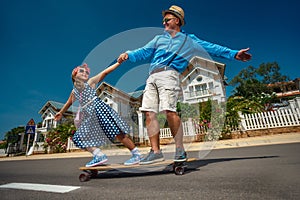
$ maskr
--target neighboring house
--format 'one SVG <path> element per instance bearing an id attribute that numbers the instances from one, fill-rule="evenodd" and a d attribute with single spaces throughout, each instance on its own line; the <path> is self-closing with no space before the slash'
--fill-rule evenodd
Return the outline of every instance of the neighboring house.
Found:
<path id="1" fill-rule="evenodd" d="M 291 97 L 300 96 L 300 78 L 297 78 L 291 81 L 285 82 L 279 82 L 272 84 L 268 84 L 267 86 L 273 90 L 276 94 L 277 97 L 283 99 L 287 97 Z"/>
<path id="2" fill-rule="evenodd" d="M 139 134 L 141 133 L 141 129 L 139 125 L 143 126 L 143 121 L 142 114 L 143 113 L 139 112 L 139 107 L 141 107 L 142 97 L 143 91 L 137 91 L 129 93 L 126 93 L 116 88 L 105 82 L 102 82 L 97 89 L 97 94 L 99 98 L 111 107 L 127 122 L 131 129 L 129 134 L 133 137 L 134 141 L 138 141 L 140 137 Z"/>
<path id="3" fill-rule="evenodd" d="M 141 105 L 142 93 L 142 91 L 138 91 L 130 93 L 126 93 L 116 88 L 105 82 L 102 82 L 97 89 L 97 94 L 99 98 L 115 110 L 121 117 L 125 119 L 130 118 L 132 113 L 136 112 Z"/>
<path id="4" fill-rule="evenodd" d="M 57 123 L 54 119 L 55 114 L 60 111 L 64 104 L 59 102 L 52 101 L 48 101 L 41 109 L 39 112 L 40 115 L 41 113 L 42 122 L 41 126 L 40 126 L 36 129 L 41 132 L 45 132 L 52 128 L 54 128 L 56 127 L 58 122 Z M 63 119 L 66 118 L 70 117 L 74 117 L 76 112 L 78 108 L 75 106 L 71 106 L 63 115 Z"/>
<path id="5" fill-rule="evenodd" d="M 286 82 L 279 82 L 272 84 L 268 84 L 267 86 L 273 90 L 276 94 L 276 96 L 280 99 L 280 103 L 273 103 L 271 107 L 273 108 L 271 109 L 280 109 L 289 108 L 291 109 L 300 108 L 300 78 L 299 78 L 294 79 L 294 80 Z"/>
<path id="6" fill-rule="evenodd" d="M 35 150 L 39 151 L 43 151 L 43 147 L 42 147 L 48 131 L 49 130 L 53 128 L 56 128 L 57 126 L 60 122 L 55 121 L 54 118 L 55 114 L 62 108 L 64 104 L 59 102 L 53 101 L 47 101 L 45 105 L 43 106 L 39 112 L 40 115 L 41 113 L 42 122 L 37 125 L 35 138 L 34 139 L 34 143 L 38 145 L 38 146 Z M 71 106 L 63 115 L 62 121 L 63 121 L 68 118 L 74 118 L 75 115 L 78 108 L 77 106 Z"/>
<path id="7" fill-rule="evenodd" d="M 126 122 L 131 126 L 132 136 L 138 135 L 137 120 L 138 122 L 138 113 L 136 112 L 141 105 L 142 91 L 138 91 L 134 92 L 128 94 L 116 88 L 105 82 L 102 82 L 98 87 L 96 91 L 99 98 L 114 109 Z M 60 122 L 55 121 L 54 118 L 55 114 L 62 108 L 64 104 L 59 102 L 52 101 L 48 101 L 42 108 L 39 112 L 42 118 L 42 122 L 40 126 L 37 127 L 37 133 L 46 136 L 47 131 L 52 128 L 56 128 Z M 74 103 L 63 115 L 62 122 L 67 118 L 74 118 L 78 108 Z"/>

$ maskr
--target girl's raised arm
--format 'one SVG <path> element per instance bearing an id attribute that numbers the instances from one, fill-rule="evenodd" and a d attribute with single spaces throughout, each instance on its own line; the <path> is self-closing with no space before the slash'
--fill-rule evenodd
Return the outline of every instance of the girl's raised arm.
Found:
<path id="1" fill-rule="evenodd" d="M 88 84 L 93 88 L 95 88 L 98 83 L 104 79 L 107 75 L 113 71 L 122 64 L 118 62 L 116 62 L 116 63 L 103 70 L 103 71 L 93 77 L 92 77 L 88 80 Z"/>
<path id="2" fill-rule="evenodd" d="M 68 110 L 69 108 L 73 103 L 76 99 L 74 93 L 73 95 L 73 91 L 72 91 L 68 99 L 64 105 L 59 112 L 56 113 L 54 119 L 57 121 L 61 119 L 64 112 Z"/>

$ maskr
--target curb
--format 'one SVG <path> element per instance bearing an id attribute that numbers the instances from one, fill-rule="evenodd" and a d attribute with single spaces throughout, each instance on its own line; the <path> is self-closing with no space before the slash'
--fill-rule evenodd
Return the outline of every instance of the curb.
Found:
<path id="1" fill-rule="evenodd" d="M 210 150 L 217 149 L 236 148 L 253 146 L 270 145 L 277 144 L 300 143 L 300 133 L 284 133 L 282 134 L 260 136 L 244 138 L 222 140 L 210 142 L 197 142 L 193 143 L 185 144 L 186 151 L 193 151 Z M 47 159 L 72 158 L 87 157 L 91 157 L 91 153 L 84 151 L 78 152 L 61 153 L 51 154 L 36 154 L 29 156 L 0 157 L 0 161 L 28 160 Z M 108 156 L 126 155 L 130 155 L 129 149 L 123 148 L 118 148 L 116 149 L 103 149 L 103 153 L 104 153 Z M 162 152 L 174 152 L 175 147 L 173 143 L 169 145 L 161 145 Z M 143 154 L 147 154 L 151 147 L 139 147 L 140 152 Z"/>

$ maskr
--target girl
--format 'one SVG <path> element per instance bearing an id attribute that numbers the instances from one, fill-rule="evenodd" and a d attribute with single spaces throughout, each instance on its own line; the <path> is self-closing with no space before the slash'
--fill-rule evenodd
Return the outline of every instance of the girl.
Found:
<path id="1" fill-rule="evenodd" d="M 72 74 L 72 79 L 74 87 L 67 101 L 63 107 L 55 116 L 55 120 L 60 120 L 63 114 L 73 103 L 77 99 L 79 102 L 81 109 L 82 120 L 78 128 L 73 137 L 73 141 L 77 147 L 84 149 L 92 153 L 93 159 L 85 165 L 89 167 L 100 165 L 108 161 L 106 154 L 105 156 L 98 147 L 102 145 L 106 144 L 116 138 L 126 146 L 132 152 L 132 157 L 123 164 L 128 165 L 138 164 L 141 159 L 141 155 L 138 149 L 130 139 L 126 135 L 129 131 L 129 127 L 114 110 L 102 101 L 96 94 L 96 85 L 105 78 L 105 76 L 115 70 L 120 64 L 117 62 L 104 70 L 95 76 L 89 79 L 90 70 L 86 63 L 73 69 Z"/>

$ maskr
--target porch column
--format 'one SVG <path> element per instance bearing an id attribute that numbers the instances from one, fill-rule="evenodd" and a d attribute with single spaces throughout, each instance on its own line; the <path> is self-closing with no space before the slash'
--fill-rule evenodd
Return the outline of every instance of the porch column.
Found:
<path id="1" fill-rule="evenodd" d="M 136 111 L 138 115 L 138 128 L 139 126 L 138 131 L 139 135 L 138 133 L 139 143 L 145 142 L 144 141 L 144 134 L 143 119 L 143 113 L 140 111 L 138 110 Z"/>

